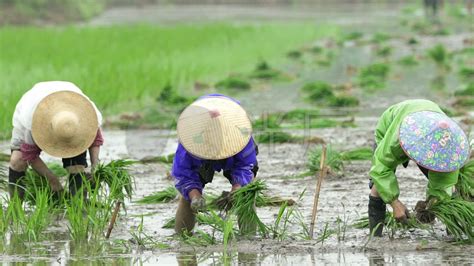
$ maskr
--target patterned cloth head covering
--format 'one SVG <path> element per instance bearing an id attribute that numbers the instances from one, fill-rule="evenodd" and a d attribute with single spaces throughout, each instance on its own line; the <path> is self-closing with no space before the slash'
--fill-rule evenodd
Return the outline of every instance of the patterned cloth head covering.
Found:
<path id="1" fill-rule="evenodd" d="M 451 172 L 459 169 L 465 164 L 469 157 L 469 143 L 466 135 L 456 122 L 444 114 L 430 111 L 419 111 L 406 116 L 401 125 L 399 131 L 399 138 L 401 147 L 408 156 L 418 164 L 430 170 L 438 172 Z"/>

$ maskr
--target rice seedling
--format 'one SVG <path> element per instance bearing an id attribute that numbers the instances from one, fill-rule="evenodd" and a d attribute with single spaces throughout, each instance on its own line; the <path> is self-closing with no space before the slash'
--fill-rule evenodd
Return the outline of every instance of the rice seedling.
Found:
<path id="1" fill-rule="evenodd" d="M 292 122 L 300 122 L 305 121 L 308 119 L 315 118 L 319 116 L 319 110 L 313 109 L 294 109 L 284 114 L 282 119 L 285 121 Z"/>
<path id="2" fill-rule="evenodd" d="M 156 192 L 146 196 L 139 200 L 135 201 L 136 203 L 143 204 L 152 204 L 167 203 L 176 199 L 178 195 L 178 193 L 175 187 L 174 186 L 170 186 L 165 189 L 161 191 Z"/>
<path id="3" fill-rule="evenodd" d="M 324 48 L 322 46 L 316 45 L 310 48 L 310 52 L 314 53 L 315 54 L 321 54 L 324 50 Z"/>
<path id="4" fill-rule="evenodd" d="M 334 107 L 349 107 L 358 106 L 360 102 L 356 97 L 348 95 L 338 95 L 340 96 L 336 96 L 329 98 L 328 105 Z"/>
<path id="5" fill-rule="evenodd" d="M 433 200 L 428 203 L 426 209 L 428 212 L 433 214 L 446 226 L 447 230 L 454 238 L 457 242 L 463 242 L 474 243 L 474 233 L 473 229 L 474 221 L 474 202 L 467 201 L 460 199 L 452 198 L 454 199 Z"/>
<path id="6" fill-rule="evenodd" d="M 328 171 L 331 173 L 335 173 L 339 172 L 343 170 L 343 160 L 341 154 L 333 149 L 332 145 L 328 144 L 326 150 L 326 165 L 329 169 Z M 312 172 L 316 172 L 320 170 L 320 162 L 322 154 L 322 146 L 319 146 L 309 152 L 308 159 L 308 167 Z"/>
<path id="7" fill-rule="evenodd" d="M 459 71 L 459 75 L 462 79 L 470 81 L 474 81 L 474 67 L 463 66 Z"/>
<path id="8" fill-rule="evenodd" d="M 288 54 L 286 54 L 288 58 L 293 59 L 298 59 L 302 57 L 302 52 L 298 50 L 292 50 L 290 51 L 286 53 Z"/>
<path id="9" fill-rule="evenodd" d="M 403 57 L 397 61 L 399 62 L 398 63 L 403 66 L 414 66 L 419 64 L 415 57 L 412 55 L 408 55 L 408 56 Z"/>
<path id="10" fill-rule="evenodd" d="M 459 90 L 455 91 L 455 96 L 473 96 L 474 94 L 474 82 L 471 82 L 465 85 Z"/>
<path id="11" fill-rule="evenodd" d="M 362 39 L 364 35 L 362 32 L 354 31 L 352 32 L 347 33 L 343 35 L 342 36 L 342 41 L 354 41 Z"/>
<path id="12" fill-rule="evenodd" d="M 183 242 L 192 246 L 206 246 L 218 244 L 215 238 L 209 234 L 201 230 L 196 230 L 193 234 L 189 233 L 185 234 L 181 234 L 181 239 Z"/>
<path id="13" fill-rule="evenodd" d="M 392 54 L 393 50 L 394 49 L 390 46 L 384 46 L 376 49 L 376 55 L 380 57 L 384 57 L 384 58 L 388 57 Z"/>
<path id="14" fill-rule="evenodd" d="M 323 81 L 316 81 L 304 85 L 301 89 L 304 92 L 308 94 L 308 98 L 309 100 L 319 102 L 334 97 L 333 89 L 334 91 L 334 89 L 332 85 Z"/>
<path id="15" fill-rule="evenodd" d="M 237 215 L 238 222 L 239 226 L 239 231 L 241 235 L 246 235 L 253 234 L 257 231 L 263 236 L 268 236 L 268 228 L 259 218 L 256 211 L 256 206 L 257 198 L 260 193 L 267 188 L 265 184 L 262 180 L 255 180 L 249 184 L 235 191 L 232 196 L 232 206 L 230 212 Z"/>
<path id="16" fill-rule="evenodd" d="M 243 77 L 235 75 L 232 75 L 216 83 L 215 86 L 218 89 L 224 89 L 243 90 L 249 90 L 251 87 L 251 83 Z"/>
<path id="17" fill-rule="evenodd" d="M 393 37 L 385 33 L 380 32 L 376 32 L 372 37 L 371 41 L 374 43 L 379 44 L 385 42 Z"/>
<path id="18" fill-rule="evenodd" d="M 302 138 L 297 137 L 283 131 L 277 130 L 271 130 L 273 131 L 268 131 L 260 133 L 255 135 L 255 139 L 257 143 L 292 143 L 297 142 L 302 140 Z"/>
<path id="19" fill-rule="evenodd" d="M 458 97 L 455 102 L 454 105 L 454 106 L 459 107 L 474 107 L 474 97 Z"/>
<path id="20" fill-rule="evenodd" d="M 445 47 L 441 44 L 438 44 L 432 48 L 427 51 L 427 56 L 435 63 L 438 68 L 439 74 L 442 74 L 449 70 L 450 70 L 450 57 L 449 53 Z"/>
<path id="21" fill-rule="evenodd" d="M 373 149 L 369 147 L 361 147 L 363 148 L 358 148 L 351 150 L 342 152 L 341 155 L 342 160 L 346 160 L 350 161 L 355 160 L 371 160 L 373 156 Z"/>
<path id="22" fill-rule="evenodd" d="M 365 89 L 372 90 L 385 88 L 385 80 L 386 80 L 390 70 L 390 65 L 383 63 L 375 63 L 362 68 L 357 78 L 358 80 L 358 85 Z"/>
<path id="23" fill-rule="evenodd" d="M 471 160 L 463 166 L 460 170 L 460 172 L 456 186 L 456 191 L 460 196 L 462 199 L 470 201 L 474 201 L 474 160 L 471 159 Z"/>
<path id="24" fill-rule="evenodd" d="M 329 229 L 329 224 L 330 223 L 326 222 L 323 230 L 321 234 L 318 236 L 317 241 L 319 244 L 320 242 L 322 247 L 323 246 L 326 239 L 327 239 L 333 235 L 334 234 L 334 230 Z"/>
<path id="25" fill-rule="evenodd" d="M 428 227 L 419 222 L 416 217 L 409 217 L 406 223 L 402 223 L 397 221 L 394 217 L 392 212 L 386 212 L 384 224 L 384 229 L 389 232 L 389 235 L 392 239 L 397 231 L 403 231 L 416 228 L 428 230 Z M 369 229 L 369 219 L 368 214 L 356 220 L 351 226 L 357 229 Z M 372 231 L 375 232 L 375 230 Z"/>
<path id="26" fill-rule="evenodd" d="M 171 154 L 160 156 L 155 156 L 142 158 L 140 161 L 142 163 L 156 163 L 158 162 L 166 164 L 172 164 L 175 156 L 175 153 L 171 153 Z"/>
<path id="27" fill-rule="evenodd" d="M 257 65 L 252 73 L 249 74 L 250 78 L 267 80 L 271 79 L 275 79 L 281 77 L 282 77 L 282 73 L 280 71 L 273 68 L 265 61 L 260 61 Z"/>
<path id="28" fill-rule="evenodd" d="M 412 46 L 417 44 L 420 42 L 414 37 L 410 37 L 407 42 L 408 45 L 412 45 Z"/>
<path id="29" fill-rule="evenodd" d="M 35 203 L 34 210 L 30 214 L 26 216 L 25 227 L 24 233 L 26 234 L 29 240 L 38 240 L 40 237 L 42 232 L 47 228 L 50 223 L 51 217 L 51 210 L 50 206 L 51 198 L 50 200 L 51 195 L 49 190 L 42 190 L 36 192 L 34 201 Z"/>
<path id="30" fill-rule="evenodd" d="M 191 99 L 178 95 L 176 91 L 170 84 L 166 84 L 162 90 L 161 91 L 157 99 L 158 102 L 166 104 L 175 105 L 187 105 L 193 101 L 193 99 Z"/>
<path id="31" fill-rule="evenodd" d="M 174 229 L 176 222 L 175 217 L 171 217 L 173 218 L 169 218 L 162 227 L 164 229 Z"/>
<path id="32" fill-rule="evenodd" d="M 129 231 L 129 232 L 131 236 L 130 242 L 140 247 L 140 248 L 151 249 L 155 248 L 164 249 L 169 248 L 169 245 L 160 243 L 156 241 L 150 236 L 144 232 L 143 217 L 144 216 L 142 216 L 139 224 L 136 229 L 132 230 Z"/>
<path id="33" fill-rule="evenodd" d="M 131 198 L 133 191 L 133 177 L 129 173 L 129 167 L 135 163 L 135 161 L 128 160 L 114 160 L 106 164 L 99 164 L 96 169 L 94 173 L 94 182 L 97 184 L 106 183 L 110 190 L 109 193 L 109 198 L 123 201 L 124 197 Z"/>
<path id="34" fill-rule="evenodd" d="M 264 114 L 258 119 L 253 122 L 253 126 L 254 131 L 264 131 L 270 129 L 277 129 L 281 128 L 281 122 L 282 124 L 284 118 L 283 115 L 279 114 L 280 113 L 277 113 L 273 114 Z"/>
<path id="35" fill-rule="evenodd" d="M 272 234 L 273 239 L 276 239 L 280 241 L 284 240 L 290 236 L 289 232 L 289 226 L 295 224 L 299 224 L 302 229 L 300 236 L 304 239 L 309 239 L 309 230 L 306 224 L 304 217 L 301 213 L 294 201 L 293 202 L 285 201 L 281 204 L 278 213 L 273 225 L 269 229 Z M 297 202 L 301 201 L 306 191 L 306 189 L 300 193 Z"/>

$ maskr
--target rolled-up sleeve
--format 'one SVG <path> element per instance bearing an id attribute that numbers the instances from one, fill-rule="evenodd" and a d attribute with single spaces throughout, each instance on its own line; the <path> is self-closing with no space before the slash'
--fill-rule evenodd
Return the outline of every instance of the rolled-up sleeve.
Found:
<path id="1" fill-rule="evenodd" d="M 231 184 L 238 184 L 244 186 L 250 183 L 254 177 L 254 174 L 252 170 L 258 164 L 256 156 L 256 146 L 252 137 L 249 142 L 245 148 L 240 152 L 234 156 L 234 162 L 233 166 L 231 170 L 232 179 Z"/>
<path id="2" fill-rule="evenodd" d="M 173 161 L 172 172 L 171 173 L 175 180 L 175 187 L 181 194 L 185 199 L 189 201 L 189 192 L 194 189 L 199 190 L 202 194 L 203 186 L 199 177 L 198 168 L 194 163 L 194 159 L 192 157 L 184 148 L 181 144 L 179 144 Z"/>
<path id="3" fill-rule="evenodd" d="M 94 141 L 91 146 L 92 147 L 99 147 L 103 145 L 104 141 L 104 140 L 100 127 L 97 132 L 96 137 L 94 140 Z"/>
<path id="4" fill-rule="evenodd" d="M 435 197 L 442 200 L 443 199 L 450 198 L 452 195 L 453 186 L 454 187 L 458 180 L 459 170 L 455 171 L 446 173 L 430 171 L 428 175 L 427 198 Z"/>

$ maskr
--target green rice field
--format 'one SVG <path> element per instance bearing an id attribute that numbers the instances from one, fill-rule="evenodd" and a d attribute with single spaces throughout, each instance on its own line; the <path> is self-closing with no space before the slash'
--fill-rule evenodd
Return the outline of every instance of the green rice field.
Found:
<path id="1" fill-rule="evenodd" d="M 11 119 L 15 106 L 21 95 L 32 87 L 37 81 L 56 80 L 71 81 L 80 87 L 106 113 L 111 113 L 121 110 L 133 108 L 138 109 L 142 104 L 152 102 L 166 85 L 170 85 L 182 93 L 187 92 L 195 81 L 208 82 L 212 83 L 234 71 L 241 71 L 251 68 L 260 60 L 269 60 L 273 62 L 283 58 L 286 51 L 297 46 L 320 37 L 332 36 L 338 31 L 336 26 L 318 25 L 307 22 L 283 23 L 271 22 L 256 24 L 235 24 L 222 22 L 197 25 L 175 25 L 171 26 L 141 25 L 98 27 L 4 27 L 0 29 L 0 105 L 0 134 L 7 136 L 11 127 Z"/>

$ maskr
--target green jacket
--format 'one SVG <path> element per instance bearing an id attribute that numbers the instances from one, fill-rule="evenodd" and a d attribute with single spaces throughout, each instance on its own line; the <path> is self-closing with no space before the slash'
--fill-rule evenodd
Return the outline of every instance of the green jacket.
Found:
<path id="1" fill-rule="evenodd" d="M 395 171 L 398 165 L 402 164 L 408 161 L 409 157 L 405 154 L 399 143 L 399 128 L 404 118 L 411 113 L 419 111 L 431 111 L 443 113 L 438 105 L 429 100 L 409 100 L 401 102 L 390 107 L 384 112 L 378 122 L 375 133 L 375 139 L 377 146 L 372 161 L 372 166 L 369 174 L 373 181 L 378 192 L 385 203 L 390 203 L 397 199 L 400 193 Z M 445 173 L 429 171 L 428 178 L 427 197 L 434 197 L 443 198 L 450 197 L 452 188 L 457 182 L 459 171 Z"/>

